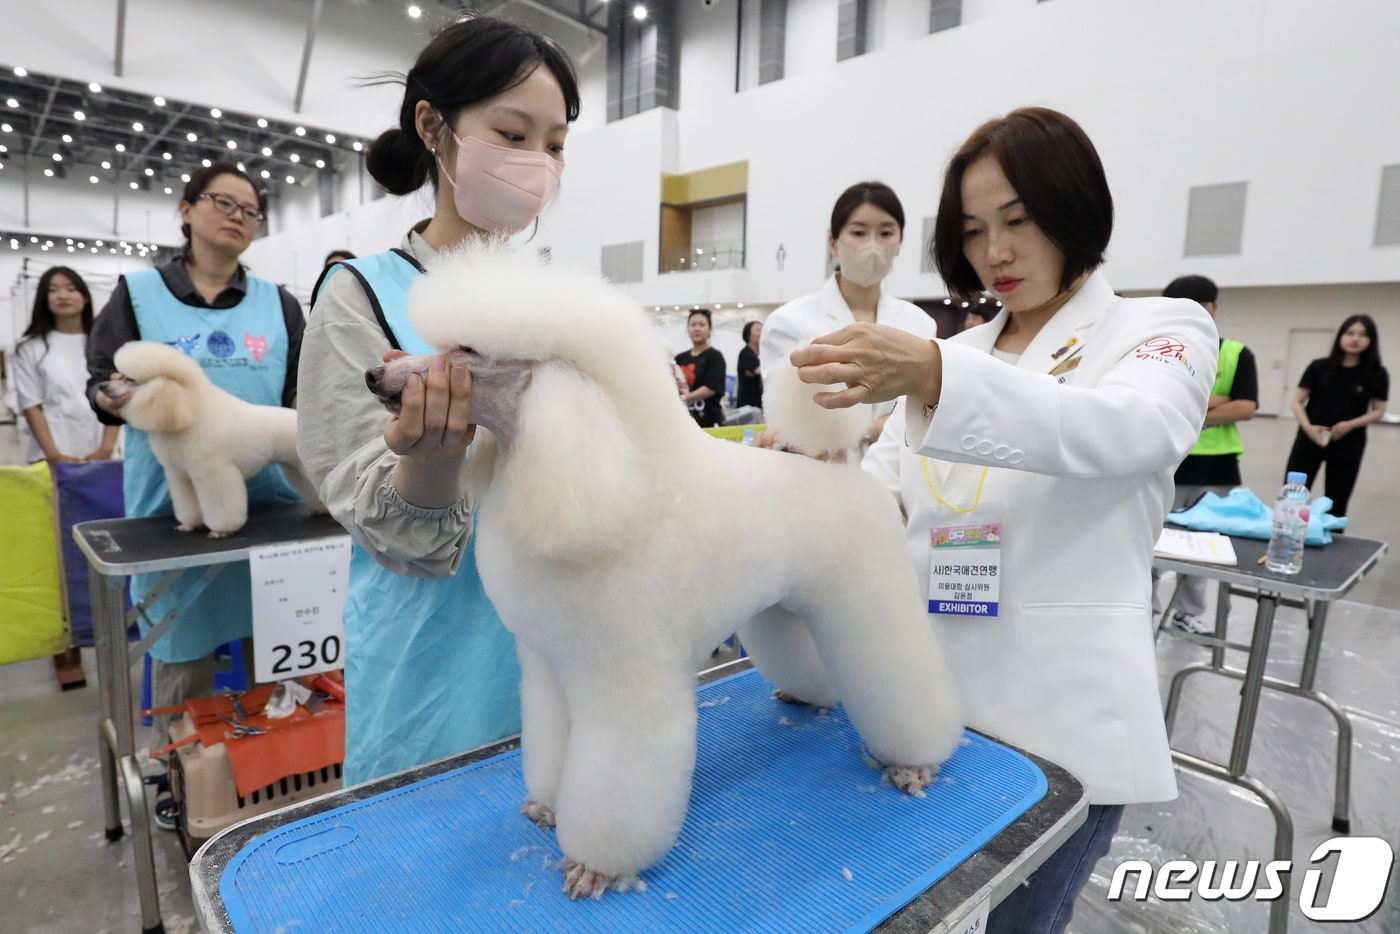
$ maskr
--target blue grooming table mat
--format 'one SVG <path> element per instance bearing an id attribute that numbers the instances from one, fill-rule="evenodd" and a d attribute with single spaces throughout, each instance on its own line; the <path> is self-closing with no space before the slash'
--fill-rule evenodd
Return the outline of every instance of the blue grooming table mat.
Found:
<path id="1" fill-rule="evenodd" d="M 539 828 L 518 812 L 525 796 L 518 749 L 287 825 L 251 841 L 228 863 L 218 887 L 236 934 L 259 932 L 445 932 L 868 931 L 935 883 L 1041 799 L 1048 787 L 1040 769 L 1020 754 L 969 732 L 922 799 L 900 793 L 863 759 L 861 742 L 841 707 L 828 712 L 776 702 L 769 682 L 751 670 L 699 688 L 699 756 L 688 814 L 677 844 L 662 862 L 642 873 L 646 891 L 609 892 L 600 900 L 571 901 L 561 892 L 560 853 L 553 830 Z"/>

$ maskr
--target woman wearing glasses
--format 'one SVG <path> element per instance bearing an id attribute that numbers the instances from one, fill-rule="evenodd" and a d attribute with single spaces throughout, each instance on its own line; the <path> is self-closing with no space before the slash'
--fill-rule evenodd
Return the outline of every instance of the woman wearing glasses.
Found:
<path id="1" fill-rule="evenodd" d="M 113 376 L 115 351 L 130 340 L 158 341 L 178 348 L 198 362 L 216 385 L 254 404 L 295 406 L 298 357 L 305 320 L 297 300 L 276 284 L 250 276 L 239 261 L 264 218 L 267 197 L 246 174 L 230 163 L 218 162 L 191 174 L 178 206 L 186 243 L 179 253 L 157 268 L 125 274 L 95 322 L 88 346 L 88 397 L 102 422 L 120 426 L 123 400 L 113 400 L 98 392 L 99 384 Z M 157 709 L 212 692 L 215 671 L 212 652 L 221 644 L 251 636 L 250 574 L 245 566 L 231 566 L 206 586 L 177 582 L 147 610 L 141 621 L 142 635 L 171 609 L 179 607 L 180 623 L 152 646 L 152 702 Z M 152 454 L 144 433 L 128 427 L 124 471 L 124 504 L 129 517 L 172 513 L 164 472 Z M 248 480 L 249 503 L 293 502 L 298 498 L 275 465 Z M 175 825 L 174 802 L 163 788 L 156 800 L 157 824 L 171 830 Z M 138 601 L 159 575 L 134 575 L 131 598 Z M 158 717 L 155 746 L 164 745 L 170 720 Z"/>

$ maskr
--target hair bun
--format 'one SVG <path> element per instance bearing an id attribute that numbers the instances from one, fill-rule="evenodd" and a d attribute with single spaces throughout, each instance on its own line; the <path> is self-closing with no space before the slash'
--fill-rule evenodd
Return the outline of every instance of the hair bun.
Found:
<path id="1" fill-rule="evenodd" d="M 396 127 L 385 131 L 370 144 L 366 159 L 366 167 L 372 177 L 388 192 L 395 195 L 406 195 L 422 187 L 427 179 L 432 163 L 432 157 L 417 136 Z"/>

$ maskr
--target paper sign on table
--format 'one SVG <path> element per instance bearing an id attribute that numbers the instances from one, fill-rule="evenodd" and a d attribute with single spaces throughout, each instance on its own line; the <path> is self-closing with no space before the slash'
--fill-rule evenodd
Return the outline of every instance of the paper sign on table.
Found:
<path id="1" fill-rule="evenodd" d="M 347 595 L 351 546 L 349 535 L 333 538 L 273 545 L 250 549 L 254 643 L 254 676 L 258 682 L 269 682 L 341 668 L 344 664 L 344 636 L 343 613 Z"/>
<path id="2" fill-rule="evenodd" d="M 1162 531 L 1154 550 L 1156 556 L 1210 564 L 1233 566 L 1239 563 L 1229 536 L 1213 532 L 1198 532 L 1167 528 Z"/>

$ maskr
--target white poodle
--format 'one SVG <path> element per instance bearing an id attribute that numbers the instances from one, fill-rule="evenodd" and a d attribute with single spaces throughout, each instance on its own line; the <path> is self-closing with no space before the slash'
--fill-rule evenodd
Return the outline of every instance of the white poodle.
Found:
<path id="1" fill-rule="evenodd" d="M 460 354 L 470 367 L 473 421 L 483 427 L 468 456 L 468 484 L 477 487 L 476 560 L 486 591 L 517 641 L 522 670 L 524 812 L 542 824 L 555 823 L 571 898 L 625 887 L 671 848 L 684 821 L 696 757 L 697 705 L 693 675 L 737 628 L 758 668 L 788 696 L 827 707 L 841 701 L 871 754 L 904 791 L 917 794 L 959 743 L 961 724 L 950 676 L 931 631 L 907 555 L 900 511 L 886 490 L 858 469 L 718 440 L 700 430 L 680 403 L 645 313 L 622 292 L 591 276 L 488 250 L 447 257 L 412 289 L 410 320 L 431 346 Z M 368 372 L 369 386 L 394 410 L 405 380 L 427 360 L 410 356 Z M 785 437 L 804 436 L 806 450 L 820 449 L 821 435 L 788 425 Z M 811 391 L 791 375 L 790 384 L 812 410 Z M 837 431 L 829 447 L 846 447 L 854 437 Z M 858 436 L 863 417 L 846 420 Z"/>
<path id="2" fill-rule="evenodd" d="M 113 358 L 121 375 L 102 384 L 101 391 L 113 400 L 129 396 L 120 413 L 129 425 L 147 433 L 154 456 L 164 468 L 174 510 L 181 532 L 207 526 L 211 538 L 225 537 L 241 529 L 247 520 L 247 479 L 275 462 L 303 499 L 318 511 L 325 511 L 312 484 L 304 477 L 296 451 L 296 411 L 282 407 L 251 404 L 213 385 L 198 363 L 176 348 L 158 342 L 136 341 L 121 345 Z"/>

